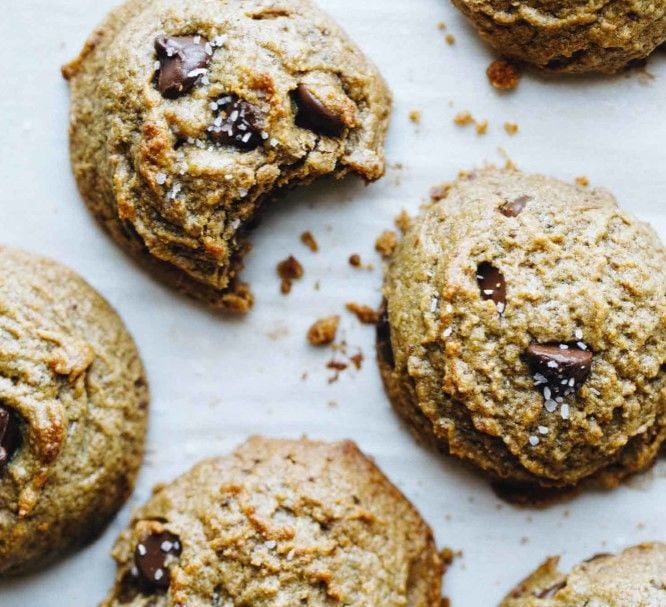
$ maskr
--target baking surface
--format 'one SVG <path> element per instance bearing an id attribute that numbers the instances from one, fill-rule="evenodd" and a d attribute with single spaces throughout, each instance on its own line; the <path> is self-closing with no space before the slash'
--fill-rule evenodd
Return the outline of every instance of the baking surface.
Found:
<path id="1" fill-rule="evenodd" d="M 96 225 L 79 198 L 69 167 L 67 151 L 68 89 L 59 72 L 60 65 L 75 56 L 87 35 L 115 2 L 111 0 L 22 0 L 4 7 L 0 28 L 4 51 L 3 94 L 0 98 L 3 138 L 0 148 L 0 242 L 48 255 L 76 269 L 115 305 L 139 344 L 151 380 L 152 415 L 146 460 L 135 495 L 100 540 L 35 576 L 0 582 L 0 606 L 80 607 L 97 605 L 112 583 L 114 567 L 108 553 L 132 506 L 144 501 L 155 483 L 170 480 L 203 457 L 226 453 L 250 434 L 331 439 L 352 438 L 373 457 L 433 525 L 439 545 L 463 551 L 445 578 L 445 592 L 454 607 L 492 607 L 548 554 L 563 554 L 565 564 L 645 540 L 666 540 L 666 462 L 610 493 L 588 492 L 571 501 L 542 510 L 514 508 L 498 500 L 487 485 L 453 460 L 444 460 L 415 443 L 394 415 L 383 392 L 374 360 L 373 331 L 344 310 L 345 302 L 380 303 L 381 266 L 373 241 L 403 208 L 415 213 L 433 186 L 483 162 L 504 163 L 503 149 L 522 170 L 549 174 L 569 181 L 582 175 L 614 192 L 622 206 L 655 226 L 666 240 L 666 52 L 660 50 L 645 69 L 611 78 L 543 78 L 527 73 L 516 92 L 504 96 L 490 88 L 484 72 L 493 56 L 446 0 L 320 0 L 380 67 L 395 95 L 394 115 L 387 145 L 388 171 L 384 180 L 368 187 L 353 178 L 337 183 L 326 181 L 295 192 L 271 207 L 255 232 L 245 274 L 258 298 L 255 308 L 246 318 L 222 318 L 160 286 L 127 258 Z M 366 359 L 361 370 L 344 370 L 337 381 L 329 384 L 331 351 L 312 349 L 304 337 L 313 320 L 334 313 L 342 314 L 341 332 L 351 356 L 361 350 Z M 306 269 L 288 297 L 281 295 L 275 265 L 292 253 Z M 488 135 L 478 136 L 472 127 L 457 127 L 452 118 L 463 110 L 489 122 Z M 315 255 L 300 242 L 300 233 L 310 229 L 321 246 Z M 353 269 L 346 260 L 355 252 L 375 270 Z M 502 127 L 506 121 L 519 123 L 520 133 L 511 138 Z M 410 111 L 422 111 L 421 124 L 409 122 Z M 445 33 L 456 36 L 453 46 L 444 42 Z"/>

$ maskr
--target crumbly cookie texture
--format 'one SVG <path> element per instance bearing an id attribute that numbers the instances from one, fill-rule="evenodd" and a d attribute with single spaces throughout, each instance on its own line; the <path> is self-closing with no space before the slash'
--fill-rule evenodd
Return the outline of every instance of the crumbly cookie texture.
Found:
<path id="1" fill-rule="evenodd" d="M 380 74 L 329 16 L 308 0 L 131 0 L 112 12 L 91 36 L 80 56 L 62 70 L 72 90 L 70 141 L 73 170 L 86 204 L 123 247 L 147 263 L 163 280 L 210 305 L 232 311 L 247 312 L 253 299 L 248 287 L 238 279 L 247 248 L 246 234 L 262 204 L 287 189 L 329 174 L 340 178 L 351 171 L 372 182 L 384 173 L 383 144 L 390 114 L 391 96 Z"/>
<path id="2" fill-rule="evenodd" d="M 567 575 L 557 570 L 559 559 L 550 558 L 509 594 L 499 607 L 566 607 L 582 605 L 605 607 L 660 607 L 666 604 L 666 544 L 644 544 L 627 549 L 619 555 L 600 554 L 578 565 Z"/>
<path id="3" fill-rule="evenodd" d="M 411 424 L 416 434 L 448 453 L 473 463 L 498 481 L 521 487 L 571 487 L 590 477 L 609 485 L 652 464 L 666 433 L 666 251 L 651 228 L 620 211 L 613 197 L 604 190 L 588 190 L 542 176 L 491 170 L 473 173 L 453 185 L 442 199 L 433 203 L 413 224 L 392 258 L 385 282 L 385 312 L 378 328 L 378 357 L 386 388 L 395 407 Z"/>
<path id="4" fill-rule="evenodd" d="M 133 342 L 119 318 L 103 298 L 73 272 L 49 260 L 22 252 L 0 248 L 0 576 L 28 571 L 97 535 L 130 495 L 142 457 L 148 405 L 148 390 L 143 367 Z"/>
<path id="5" fill-rule="evenodd" d="M 102 607 L 153 607 L 229 605 L 258 607 L 325 606 L 439 607 L 442 567 L 430 530 L 412 506 L 352 442 L 332 444 L 252 438 L 230 456 L 202 462 L 173 483 L 158 487 L 149 502 L 135 512 L 129 528 L 120 536 L 113 553 L 118 565 L 116 585 Z"/>
<path id="6" fill-rule="evenodd" d="M 454 4 L 472 21 L 482 38 L 504 54 L 534 64 L 543 69 L 560 72 L 617 72 L 632 62 L 644 59 L 666 40 L 666 3 L 662 0 L 611 0 L 603 2 L 596 0 L 523 0 L 516 2 L 505 0 L 453 0 Z"/>

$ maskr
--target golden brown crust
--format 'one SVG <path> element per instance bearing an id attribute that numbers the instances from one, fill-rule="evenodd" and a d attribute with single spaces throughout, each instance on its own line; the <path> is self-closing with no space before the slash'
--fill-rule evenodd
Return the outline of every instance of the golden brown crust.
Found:
<path id="1" fill-rule="evenodd" d="M 608 486 L 652 464 L 666 436 L 666 323 L 664 249 L 652 230 L 621 213 L 605 191 L 588 191 L 542 177 L 491 171 L 474 174 L 450 188 L 445 198 L 435 201 L 412 227 L 394 255 L 387 275 L 388 325 L 380 326 L 380 367 L 391 402 L 418 434 L 444 451 L 473 463 L 495 479 L 519 487 L 566 488 L 591 478 Z M 543 391 L 524 360 L 530 342 L 567 344 L 574 340 L 593 351 L 592 373 L 584 384 L 557 402 Z M 506 280 L 507 300 L 502 307 L 484 297 L 478 284 L 478 268 L 490 262 L 500 270 Z M 507 215 L 506 204 L 517 200 L 526 205 L 517 216 Z"/>
<path id="2" fill-rule="evenodd" d="M 505 0 L 453 0 L 454 4 L 472 21 L 482 38 L 505 55 L 528 62 L 548 71 L 575 73 L 592 72 L 615 73 L 633 62 L 645 59 L 653 50 L 666 41 L 666 3 L 649 0 L 612 0 L 601 2 L 590 0 L 564 2 L 557 0 L 522 0 L 516 3 Z"/>
<path id="3" fill-rule="evenodd" d="M 62 70 L 72 89 L 70 144 L 72 165 L 81 193 L 90 210 L 121 245 L 167 283 L 212 306 L 236 312 L 247 312 L 254 302 L 247 286 L 239 281 L 243 255 L 247 251 L 246 232 L 262 206 L 287 189 L 326 175 L 342 176 L 351 172 L 370 180 L 378 179 L 384 172 L 383 144 L 390 111 L 390 95 L 379 73 L 332 20 L 308 0 L 253 0 L 181 1 L 173 0 L 130 0 L 113 11 L 91 37 L 80 56 Z M 155 86 L 156 58 L 153 41 L 161 34 L 172 36 L 198 35 L 207 41 L 210 61 L 197 86 L 176 99 L 164 98 Z M 256 116 L 256 148 L 214 141 L 211 131 L 223 119 L 219 99 L 243 101 Z M 301 126 L 296 92 L 306 86 L 311 104 L 322 104 L 340 119 L 341 133 L 333 135 Z"/>
<path id="4" fill-rule="evenodd" d="M 157 489 L 150 501 L 135 513 L 130 528 L 120 536 L 113 553 L 119 567 L 116 586 L 103 606 L 127 605 L 133 607 L 211 604 L 215 596 L 222 602 L 267 607 L 278 605 L 305 605 L 313 607 L 335 604 L 355 606 L 378 605 L 385 607 L 439 607 L 442 565 L 430 530 L 409 502 L 350 441 L 333 444 L 253 438 L 236 450 L 231 456 L 203 462 L 173 483 Z M 182 553 L 170 569 L 171 586 L 166 594 L 141 594 L 130 576 L 135 548 L 148 533 L 165 531 L 178 536 L 182 545 Z"/>
<path id="5" fill-rule="evenodd" d="M 30 570 L 97 535 L 130 495 L 142 458 L 148 406 L 148 390 L 144 370 L 135 345 L 114 310 L 75 273 L 45 258 L 0 247 L 0 404 L 14 412 L 21 419 L 22 444 L 4 471 L 0 470 L 0 574 L 15 574 Z"/>
<path id="6" fill-rule="evenodd" d="M 656 607 L 666 604 L 666 545 L 655 543 L 636 546 L 628 549 L 618 555 L 599 554 L 579 564 L 567 575 L 557 570 L 559 559 L 549 558 L 533 573 L 509 593 L 499 607 L 569 607 L 575 605 L 602 605 L 606 607 Z"/>

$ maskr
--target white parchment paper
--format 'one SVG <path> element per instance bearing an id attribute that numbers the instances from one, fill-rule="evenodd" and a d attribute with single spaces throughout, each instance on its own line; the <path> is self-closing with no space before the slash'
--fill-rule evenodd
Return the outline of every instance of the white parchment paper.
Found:
<path id="1" fill-rule="evenodd" d="M 128 520 L 129 509 L 146 499 L 153 484 L 172 479 L 202 457 L 226 453 L 250 434 L 356 440 L 418 507 L 435 530 L 439 544 L 464 551 L 445 578 L 445 591 L 455 607 L 490 607 L 548 554 L 563 554 L 565 566 L 600 551 L 612 551 L 641 540 L 666 539 L 666 468 L 662 465 L 610 493 L 587 493 L 570 502 L 541 510 L 516 509 L 499 501 L 486 484 L 455 462 L 442 459 L 416 444 L 394 416 L 383 392 L 373 358 L 373 331 L 343 311 L 348 300 L 376 305 L 380 300 L 381 264 L 372 247 L 377 236 L 403 207 L 414 213 L 435 184 L 453 178 L 459 170 L 489 162 L 502 163 L 501 146 L 523 170 L 547 173 L 569 181 L 581 175 L 614 191 L 623 206 L 654 225 L 666 239 L 666 54 L 662 50 L 649 64 L 648 71 L 609 78 L 570 79 L 526 75 L 515 93 L 500 95 L 488 85 L 484 72 L 493 56 L 446 0 L 320 0 L 381 68 L 395 95 L 395 111 L 387 147 L 390 166 L 384 181 L 368 187 L 353 178 L 340 183 L 325 182 L 293 193 L 270 209 L 256 233 L 245 276 L 257 293 L 256 309 L 244 319 L 223 319 L 163 288 L 130 261 L 95 224 L 79 198 L 69 168 L 67 149 L 68 90 L 58 71 L 61 64 L 72 58 L 115 0 L 4 0 L 0 17 L 1 56 L 0 241 L 51 256 L 75 268 L 110 300 L 125 320 L 140 346 L 152 385 L 152 413 L 146 461 L 134 496 L 103 537 L 87 548 L 36 575 L 0 583 L 1 607 L 80 607 L 97 605 L 111 584 L 115 567 L 107 554 L 116 535 Z M 343 314 L 342 332 L 352 354 L 360 349 L 367 359 L 361 371 L 345 371 L 336 383 L 328 384 L 330 352 L 309 348 L 304 336 L 311 321 L 331 313 Z M 288 297 L 281 296 L 274 265 L 291 253 L 303 263 L 306 274 Z M 453 117 L 463 109 L 490 123 L 486 137 L 453 125 Z M 312 230 L 322 249 L 313 254 L 298 241 L 303 230 Z M 352 269 L 346 259 L 354 252 L 376 265 L 374 271 Z M 521 133 L 510 138 L 502 128 L 505 121 L 518 122 Z M 423 112 L 420 126 L 408 121 L 411 110 Z M 455 35 L 455 45 L 445 43 L 444 33 Z M 446 22 L 447 32 L 437 30 L 438 21 Z"/>

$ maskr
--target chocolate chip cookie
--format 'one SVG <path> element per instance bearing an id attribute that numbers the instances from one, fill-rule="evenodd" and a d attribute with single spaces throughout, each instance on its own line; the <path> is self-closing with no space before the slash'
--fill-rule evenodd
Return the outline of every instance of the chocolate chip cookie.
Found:
<path id="1" fill-rule="evenodd" d="M 548 559 L 529 577 L 510 593 L 499 607 L 568 607 L 572 606 L 627 607 L 660 607 L 666 604 L 666 544 L 644 544 L 627 549 L 619 555 L 599 554 L 578 565 L 567 575 L 557 570 L 559 559 L 555 558 Z"/>
<path id="2" fill-rule="evenodd" d="M 420 437 L 427 438 L 439 448 L 484 470 L 495 480 L 525 489 L 571 487 L 591 477 L 612 485 L 626 475 L 650 466 L 666 436 L 666 251 L 653 230 L 622 212 L 611 195 L 603 190 L 589 190 L 545 177 L 516 172 L 487 170 L 475 172 L 451 185 L 443 199 L 433 202 L 414 223 L 392 257 L 385 282 L 386 310 L 377 330 L 379 363 L 390 399 Z"/>
<path id="3" fill-rule="evenodd" d="M 390 112 L 390 95 L 379 73 L 337 25 L 310 0 L 131 0 L 112 12 L 104 23 L 93 33 L 79 57 L 62 70 L 71 83 L 72 99 L 70 139 L 73 170 L 87 205 L 122 246 L 147 263 L 163 280 L 212 306 L 238 312 L 248 311 L 253 299 L 248 287 L 239 280 L 243 255 L 249 250 L 246 235 L 261 205 L 287 189 L 325 175 L 343 176 L 354 172 L 370 182 L 382 176 L 384 169 L 383 144 Z"/>
<path id="4" fill-rule="evenodd" d="M 453 0 L 454 4 L 471 20 L 483 39 L 504 54 L 533 64 L 543 69 L 560 72 L 617 72 L 632 62 L 645 59 L 660 45 L 666 42 L 666 3 L 662 0 L 613 0 L 602 2 L 591 0 L 522 0 L 515 2 L 504 0 Z"/>
<path id="5" fill-rule="evenodd" d="M 143 366 L 131 337 L 110 305 L 74 272 L 41 257 L 0 247 L 0 576 L 28 571 L 95 536 L 129 497 L 142 457 L 148 405 L 148 391 Z"/>
<path id="6" fill-rule="evenodd" d="M 135 513 L 129 528 L 120 536 L 113 553 L 118 565 L 116 585 L 102 607 L 201 605 L 269 607 L 304 605 L 310 607 L 334 605 L 398 607 L 439 607 L 442 567 L 430 530 L 412 506 L 360 450 L 350 442 L 333 444 L 253 438 L 238 448 L 232 455 L 200 463 L 173 483 L 158 487 L 149 502 Z"/>

